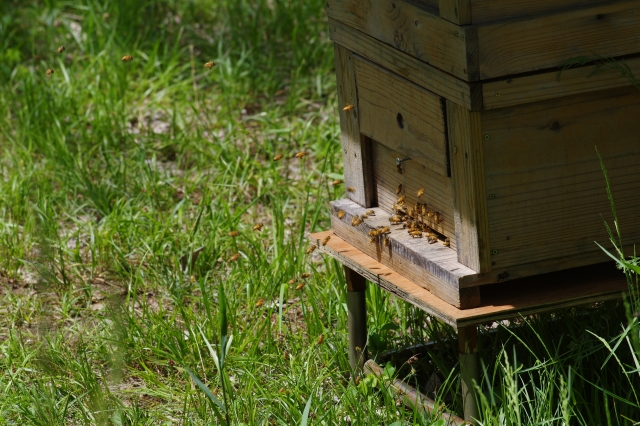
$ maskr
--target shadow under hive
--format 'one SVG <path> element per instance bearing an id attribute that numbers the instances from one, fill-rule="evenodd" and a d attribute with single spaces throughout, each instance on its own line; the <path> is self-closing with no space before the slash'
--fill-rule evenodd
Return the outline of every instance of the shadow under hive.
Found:
<path id="1" fill-rule="evenodd" d="M 501 282 L 519 284 L 514 279 L 599 263 L 609 260 L 593 241 L 612 248 L 603 220 L 614 224 L 596 146 L 608 172 L 626 248 L 640 241 L 640 119 L 640 93 L 623 73 L 604 62 L 558 71 L 565 60 L 582 55 L 625 56 L 629 72 L 640 70 L 640 1 L 597 2 L 593 0 L 446 0 L 402 1 L 328 0 L 326 9 L 335 50 L 342 142 L 347 198 L 331 203 L 332 229 L 340 238 L 452 305 L 464 309 L 482 305 L 480 286 Z"/>

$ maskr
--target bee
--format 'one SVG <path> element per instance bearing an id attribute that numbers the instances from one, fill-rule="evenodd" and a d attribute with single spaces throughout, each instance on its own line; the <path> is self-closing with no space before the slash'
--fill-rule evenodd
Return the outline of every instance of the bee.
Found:
<path id="1" fill-rule="evenodd" d="M 315 245 L 311 245 L 306 251 L 307 256 L 308 255 L 312 253 L 316 248 L 316 246 Z"/>
<path id="2" fill-rule="evenodd" d="M 228 232 L 229 237 L 232 237 L 233 238 L 238 236 L 239 234 L 240 233 L 236 230 L 235 230 Z"/>
<path id="3" fill-rule="evenodd" d="M 403 195 L 399 197 L 397 201 L 397 204 L 401 205 L 404 204 L 406 197 L 407 196 Z"/>
<path id="4" fill-rule="evenodd" d="M 354 192 L 356 191 L 354 187 L 347 187 L 347 191 L 350 192 Z"/>
<path id="5" fill-rule="evenodd" d="M 372 237 L 376 237 L 380 235 L 380 230 L 376 229 L 369 231 L 368 235 Z"/>
<path id="6" fill-rule="evenodd" d="M 238 253 L 233 254 L 229 259 L 229 262 L 233 262 L 237 261 L 240 257 L 240 254 Z"/>
<path id="7" fill-rule="evenodd" d="M 422 232 L 418 230 L 413 230 L 415 231 L 410 231 L 410 235 L 414 238 L 421 238 L 422 236 Z"/>
<path id="8" fill-rule="evenodd" d="M 345 212 L 343 210 L 339 210 L 337 213 L 337 217 L 340 219 L 341 219 L 345 216 Z"/>
<path id="9" fill-rule="evenodd" d="M 63 45 L 62 45 L 58 47 L 57 52 L 60 53 L 61 53 L 65 50 L 65 46 Z"/>
<path id="10" fill-rule="evenodd" d="M 343 111 L 348 112 L 346 111 L 350 111 L 356 108 L 355 107 L 355 106 L 351 104 L 348 105 L 343 108 Z"/>
<path id="11" fill-rule="evenodd" d="M 429 236 L 427 240 L 427 241 L 429 244 L 433 244 L 437 242 L 439 240 L 434 236 Z"/>
<path id="12" fill-rule="evenodd" d="M 435 212 L 429 211 L 427 213 L 428 218 L 433 219 L 435 214 L 433 213 Z"/>
<path id="13" fill-rule="evenodd" d="M 375 216 L 376 214 L 374 210 L 370 210 L 366 211 L 367 216 Z"/>
<path id="14" fill-rule="evenodd" d="M 124 62 L 128 62 L 134 59 L 133 58 L 131 55 L 126 55 L 122 57 L 122 61 Z"/>
<path id="15" fill-rule="evenodd" d="M 418 190 L 417 195 L 418 198 L 422 197 L 424 194 L 425 190 L 426 189 L 422 188 Z"/>
<path id="16" fill-rule="evenodd" d="M 385 247 L 390 247 L 390 239 L 387 237 L 384 238 L 384 243 Z"/>
<path id="17" fill-rule="evenodd" d="M 256 224 L 253 228 L 254 231 L 261 231 L 264 225 L 262 225 L 264 224 L 260 222 Z"/>
<path id="18" fill-rule="evenodd" d="M 287 283 L 290 285 L 291 285 L 295 284 L 297 280 L 296 279 L 292 279 Z"/>
<path id="19" fill-rule="evenodd" d="M 398 195 L 402 192 L 403 188 L 403 185 L 401 184 L 399 184 L 396 190 L 396 194 Z"/>
<path id="20" fill-rule="evenodd" d="M 421 208 L 421 212 L 423 216 L 426 216 L 428 214 L 428 210 L 426 205 L 422 205 Z"/>
<path id="21" fill-rule="evenodd" d="M 439 213 L 435 213 L 434 216 L 434 221 L 438 224 L 439 224 L 444 220 L 441 217 Z"/>
<path id="22" fill-rule="evenodd" d="M 280 388 L 279 391 L 280 395 L 281 394 L 287 393 L 286 392 L 285 388 Z"/>
<path id="23" fill-rule="evenodd" d="M 300 152 L 299 152 L 295 154 L 295 158 L 302 159 L 304 156 L 308 155 L 308 152 L 302 151 Z"/>
<path id="24" fill-rule="evenodd" d="M 324 334 L 321 334 L 318 339 L 317 342 L 317 344 L 322 344 L 325 338 Z"/>
<path id="25" fill-rule="evenodd" d="M 322 241 L 322 245 L 325 246 L 327 244 L 331 237 L 330 235 L 326 236 Z"/>
<path id="26" fill-rule="evenodd" d="M 396 170 L 399 174 L 403 174 L 403 170 L 401 165 L 397 165 L 396 168 Z"/>
<path id="27" fill-rule="evenodd" d="M 300 289 L 304 288 L 305 284 L 306 283 L 302 282 L 300 283 L 296 286 L 296 290 L 302 290 Z"/>
<path id="28" fill-rule="evenodd" d="M 450 247 L 450 239 L 448 238 L 446 238 L 443 243 L 445 245 L 443 246 Z"/>
<path id="29" fill-rule="evenodd" d="M 303 279 L 309 278 L 310 276 L 310 274 L 308 273 L 302 273 L 300 277 Z"/>
<path id="30" fill-rule="evenodd" d="M 210 69 L 217 64 L 214 63 L 216 62 L 211 61 L 206 63 L 205 62 L 204 67 Z"/>
<path id="31" fill-rule="evenodd" d="M 386 226 L 382 226 L 384 227 L 380 228 L 380 234 L 385 234 L 390 232 L 390 228 Z"/>
<path id="32" fill-rule="evenodd" d="M 362 223 L 362 221 L 364 220 L 357 215 L 353 217 L 351 222 L 352 226 L 356 227 Z"/>
<path id="33" fill-rule="evenodd" d="M 256 302 L 255 307 L 259 307 L 263 305 L 264 301 L 264 300 L 265 299 L 261 298 Z"/>
<path id="34" fill-rule="evenodd" d="M 282 159 L 284 157 L 283 154 L 277 154 L 273 159 L 273 161 L 278 161 Z"/>
<path id="35" fill-rule="evenodd" d="M 369 243 L 372 244 L 374 244 L 376 242 L 376 238 L 374 237 L 373 237 L 369 239 Z"/>
<path id="36" fill-rule="evenodd" d="M 46 75 L 49 76 L 53 74 L 54 74 L 54 70 L 50 68 L 46 70 Z"/>
<path id="37" fill-rule="evenodd" d="M 389 216 L 389 221 L 393 224 L 398 224 L 403 222 L 404 220 L 403 218 L 398 215 L 394 215 L 390 217 Z"/>
<path id="38" fill-rule="evenodd" d="M 334 186 L 340 185 L 341 184 L 345 182 L 341 179 L 337 179 L 333 181 L 332 184 Z"/>

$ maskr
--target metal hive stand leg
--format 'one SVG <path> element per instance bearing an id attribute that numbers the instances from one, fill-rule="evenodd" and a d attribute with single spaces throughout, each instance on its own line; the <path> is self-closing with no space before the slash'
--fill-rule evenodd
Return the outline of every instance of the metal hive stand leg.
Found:
<path id="1" fill-rule="evenodd" d="M 366 308 L 366 300 L 365 296 L 366 284 L 366 280 L 356 272 L 345 266 L 344 268 L 347 285 L 348 330 L 349 340 L 349 359 L 351 367 L 358 374 L 362 373 L 364 364 L 367 359 L 367 352 L 366 345 L 367 341 Z"/>
<path id="2" fill-rule="evenodd" d="M 472 421 L 479 418 L 479 409 L 475 395 L 474 382 L 479 385 L 481 376 L 480 373 L 480 359 L 477 344 L 478 339 L 477 328 L 474 324 L 473 326 L 462 327 L 458 329 L 458 340 L 461 383 L 461 387 L 463 402 L 464 419 L 467 421 Z"/>

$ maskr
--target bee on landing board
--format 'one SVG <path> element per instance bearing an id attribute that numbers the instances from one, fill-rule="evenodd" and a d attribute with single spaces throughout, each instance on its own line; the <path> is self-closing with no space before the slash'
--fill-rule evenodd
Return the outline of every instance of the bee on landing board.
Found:
<path id="1" fill-rule="evenodd" d="M 359 225 L 363 222 L 363 221 L 364 220 L 357 215 L 352 218 L 351 225 L 355 227 Z"/>
<path id="2" fill-rule="evenodd" d="M 133 58 L 131 55 L 126 55 L 122 57 L 122 61 L 124 62 L 128 62 L 134 59 Z"/>
<path id="3" fill-rule="evenodd" d="M 204 67 L 210 69 L 214 66 L 215 66 L 215 62 L 211 61 L 206 63 L 205 62 Z"/>
<path id="4" fill-rule="evenodd" d="M 283 154 L 280 154 L 276 155 L 273 159 L 273 161 L 278 161 L 282 159 L 284 157 Z"/>
<path id="5" fill-rule="evenodd" d="M 329 241 L 331 237 L 330 235 L 326 236 L 322 241 L 322 245 L 325 246 Z"/>
<path id="6" fill-rule="evenodd" d="M 365 214 L 368 216 L 375 216 L 376 214 L 374 210 L 367 210 Z"/>
<path id="7" fill-rule="evenodd" d="M 450 239 L 448 238 L 446 238 L 443 244 L 447 247 L 450 247 Z"/>
<path id="8" fill-rule="evenodd" d="M 259 223 L 256 224 L 253 228 L 254 231 L 261 231 L 264 225 L 262 225 L 264 224 L 259 222 Z"/>
<path id="9" fill-rule="evenodd" d="M 339 210 L 337 213 L 337 217 L 340 219 L 344 218 L 345 214 L 346 213 L 342 210 Z"/>

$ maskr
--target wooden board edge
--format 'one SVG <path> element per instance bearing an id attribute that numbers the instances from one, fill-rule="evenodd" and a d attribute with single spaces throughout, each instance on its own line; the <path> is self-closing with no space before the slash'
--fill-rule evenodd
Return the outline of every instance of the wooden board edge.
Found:
<path id="1" fill-rule="evenodd" d="M 470 0 L 439 0 L 439 13 L 440 17 L 458 25 L 467 25 L 472 23 L 471 7 Z"/>

